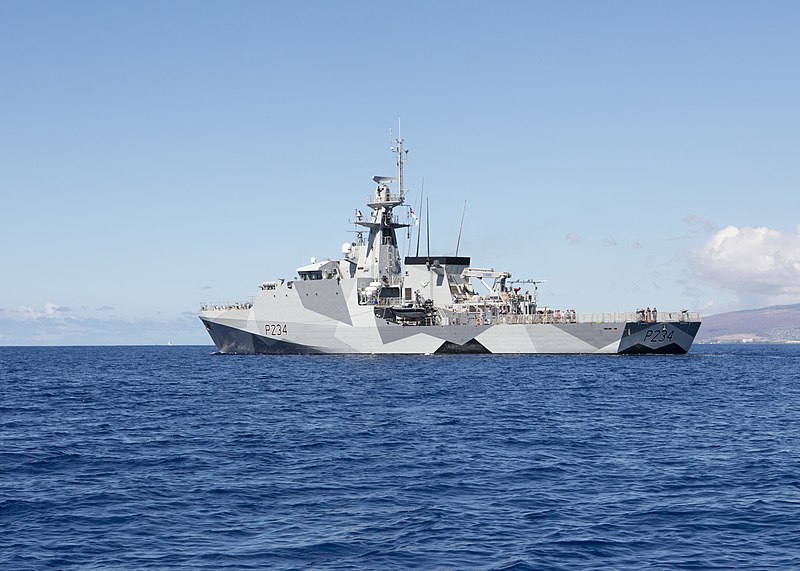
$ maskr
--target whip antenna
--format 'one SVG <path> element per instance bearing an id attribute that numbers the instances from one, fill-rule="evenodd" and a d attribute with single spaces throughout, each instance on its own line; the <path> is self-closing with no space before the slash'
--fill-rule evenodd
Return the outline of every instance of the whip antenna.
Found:
<path id="1" fill-rule="evenodd" d="M 430 220 L 429 211 L 429 200 L 430 199 L 426 198 L 426 223 L 427 231 L 426 229 L 427 239 L 427 254 L 428 262 L 430 262 L 430 229 L 429 218 Z"/>
<path id="2" fill-rule="evenodd" d="M 420 242 L 421 230 L 421 225 L 417 224 L 418 232 L 416 248 L 416 257 L 419 257 Z M 420 216 L 423 216 L 423 207 L 424 185 L 424 177 L 422 180 L 422 189 L 420 197 Z"/>
<path id="3" fill-rule="evenodd" d="M 463 227 L 464 218 L 466 206 L 467 201 L 465 199 L 464 204 L 462 211 L 462 214 L 460 226 L 458 235 L 457 244 L 455 252 L 455 256 L 457 257 L 459 252 L 460 240 Z"/>

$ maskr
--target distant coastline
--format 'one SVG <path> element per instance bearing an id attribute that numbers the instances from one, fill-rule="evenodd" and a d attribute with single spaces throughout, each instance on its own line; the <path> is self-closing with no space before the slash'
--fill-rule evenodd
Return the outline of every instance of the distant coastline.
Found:
<path id="1" fill-rule="evenodd" d="M 772 306 L 758 309 L 744 310 L 705 316 L 696 342 L 702 344 L 745 343 L 774 344 L 791 344 L 800 343 L 800 304 Z"/>

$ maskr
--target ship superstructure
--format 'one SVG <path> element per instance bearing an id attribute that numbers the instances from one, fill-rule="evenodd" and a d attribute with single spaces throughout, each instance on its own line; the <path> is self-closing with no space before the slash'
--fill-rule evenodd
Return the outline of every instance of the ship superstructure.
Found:
<path id="1" fill-rule="evenodd" d="M 297 269 L 297 279 L 263 282 L 254 299 L 242 302 L 203 304 L 199 316 L 220 353 L 313 354 L 382 353 L 393 354 L 485 353 L 687 353 L 700 326 L 700 316 L 686 311 L 663 313 L 578 314 L 573 310 L 554 310 L 537 304 L 539 280 L 513 280 L 510 272 L 472 266 L 469 256 L 408 256 L 402 259 L 396 232 L 410 225 L 398 219 L 394 210 L 404 205 L 406 192 L 402 183 L 406 149 L 399 134 L 391 149 L 397 155 L 396 177 L 374 176 L 375 190 L 368 200 L 369 214 L 355 210 L 356 240 L 343 244 L 341 259 L 316 261 Z"/>

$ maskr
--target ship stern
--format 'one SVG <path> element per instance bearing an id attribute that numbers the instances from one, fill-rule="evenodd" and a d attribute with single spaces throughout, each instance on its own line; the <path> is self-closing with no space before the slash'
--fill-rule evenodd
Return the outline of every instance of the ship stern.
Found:
<path id="1" fill-rule="evenodd" d="M 701 325 L 701 321 L 687 321 L 683 322 L 626 322 L 617 353 L 622 354 L 685 354 L 689 351 Z"/>

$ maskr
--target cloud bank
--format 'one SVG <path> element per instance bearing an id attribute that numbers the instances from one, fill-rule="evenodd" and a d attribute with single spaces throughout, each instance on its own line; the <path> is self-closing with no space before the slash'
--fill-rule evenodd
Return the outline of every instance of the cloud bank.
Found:
<path id="1" fill-rule="evenodd" d="M 211 344 L 210 340 L 194 312 L 187 311 L 179 314 L 160 318 L 142 318 L 128 319 L 109 316 L 110 306 L 96 308 L 105 316 L 99 317 L 50 302 L 39 308 L 21 306 L 10 308 L 0 308 L 0 345 L 68 345 L 165 344 L 169 342 L 188 344 Z"/>
<path id="2" fill-rule="evenodd" d="M 784 233 L 764 227 L 745 227 L 727 226 L 713 235 L 700 250 L 694 252 L 690 260 L 695 277 L 706 284 L 733 291 L 741 302 L 748 304 L 768 304 L 795 303 L 800 301 L 800 227 L 797 233 Z"/>

